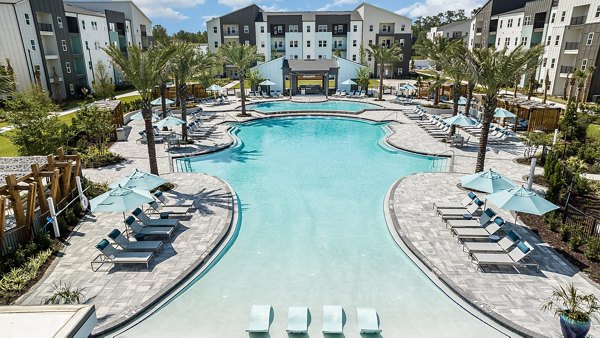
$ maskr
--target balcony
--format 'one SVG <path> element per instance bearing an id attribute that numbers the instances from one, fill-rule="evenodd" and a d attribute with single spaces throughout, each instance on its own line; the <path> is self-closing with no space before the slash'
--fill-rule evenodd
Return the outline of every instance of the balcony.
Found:
<path id="1" fill-rule="evenodd" d="M 533 28 L 535 30 L 539 29 L 543 29 L 545 25 L 545 21 L 534 21 Z"/>
<path id="2" fill-rule="evenodd" d="M 586 16 L 578 16 L 576 17 L 572 17 L 570 23 L 570 25 L 581 25 L 586 23 Z"/>
<path id="3" fill-rule="evenodd" d="M 578 52 L 579 42 L 566 42 L 565 44 L 564 53 L 567 54 L 578 54 Z"/>
<path id="4" fill-rule="evenodd" d="M 476 34 L 481 34 L 482 32 L 482 28 L 480 27 L 478 28 L 476 28 Z"/>
<path id="5" fill-rule="evenodd" d="M 284 52 L 285 50 L 285 46 L 274 46 L 273 45 L 272 50 L 277 51 Z"/>
<path id="6" fill-rule="evenodd" d="M 568 73 L 569 74 L 574 72 L 575 68 L 574 66 L 560 66 L 560 72 L 559 72 L 561 77 L 566 77 Z"/>
<path id="7" fill-rule="evenodd" d="M 40 34 L 45 35 L 53 35 L 53 28 L 52 24 L 44 23 L 38 23 L 38 28 L 40 32 Z"/>
<path id="8" fill-rule="evenodd" d="M 239 36 L 239 32 L 235 30 L 231 30 L 231 31 L 224 32 L 223 36 L 226 37 L 237 37 Z"/>

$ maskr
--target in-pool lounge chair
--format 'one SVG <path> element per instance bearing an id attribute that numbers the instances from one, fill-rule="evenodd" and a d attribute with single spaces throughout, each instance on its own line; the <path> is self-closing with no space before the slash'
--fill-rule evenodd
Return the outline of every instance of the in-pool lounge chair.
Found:
<path id="1" fill-rule="evenodd" d="M 306 333 L 308 329 L 308 307 L 289 307 L 288 318 L 288 324 L 286 332 L 291 333 Z"/>
<path id="2" fill-rule="evenodd" d="M 163 214 L 167 214 L 171 216 L 180 216 L 188 214 L 189 212 L 190 207 L 186 206 L 164 206 L 160 205 L 155 201 L 149 202 L 149 206 L 157 212 Z"/>
<path id="3" fill-rule="evenodd" d="M 161 227 L 175 227 L 179 223 L 179 219 L 159 218 L 151 218 L 143 212 L 140 208 L 136 208 L 132 213 L 144 226 Z"/>
<path id="4" fill-rule="evenodd" d="M 125 221 L 126 225 L 130 228 L 133 234 L 136 238 L 140 237 L 149 236 L 157 236 L 170 238 L 174 231 L 174 227 L 158 227 L 144 226 L 135 220 L 134 216 L 130 216 Z"/>
<path id="5" fill-rule="evenodd" d="M 470 192 L 465 196 L 465 198 L 464 199 L 459 202 L 461 203 L 447 203 L 447 204 L 435 202 L 433 205 L 434 210 L 435 209 L 463 209 L 472 203 L 477 197 L 476 193 Z"/>
<path id="6" fill-rule="evenodd" d="M 496 214 L 491 208 L 487 208 L 481 215 L 478 219 L 469 219 L 471 220 L 463 219 L 451 219 L 446 222 L 446 226 L 450 228 L 471 228 L 483 227 L 489 224 L 496 215 Z"/>
<path id="7" fill-rule="evenodd" d="M 123 235 L 118 229 L 115 229 L 109 233 L 108 237 L 112 239 L 117 245 L 121 247 L 123 251 L 147 251 L 158 252 L 162 247 L 162 241 L 131 241 Z"/>
<path id="8" fill-rule="evenodd" d="M 113 247 L 105 238 L 96 245 L 96 247 L 101 253 L 92 260 L 91 265 L 92 270 L 95 272 L 105 263 L 109 262 L 115 264 L 145 264 L 147 269 L 149 267 L 149 263 L 154 255 L 152 252 L 124 252 Z M 97 267 L 93 268 L 96 263 Z"/>
<path id="9" fill-rule="evenodd" d="M 357 308 L 358 322 L 360 330 L 360 333 L 372 334 L 381 332 L 381 329 L 379 327 L 379 319 L 376 310 L 372 308 Z"/>
<path id="10" fill-rule="evenodd" d="M 323 327 L 322 332 L 326 334 L 343 334 L 343 311 L 342 306 L 336 305 L 324 305 L 323 308 Z"/>
<path id="11" fill-rule="evenodd" d="M 502 218 L 497 218 L 498 222 L 496 220 L 484 228 L 485 227 L 471 228 L 452 228 L 451 231 L 454 236 L 458 237 L 459 240 L 468 239 L 485 239 L 490 237 L 488 236 L 495 234 L 504 224 Z M 498 223 L 502 222 L 501 224 Z"/>
<path id="12" fill-rule="evenodd" d="M 459 209 L 444 209 L 438 208 L 437 211 L 438 215 L 442 217 L 443 220 L 454 219 L 462 219 L 469 218 L 465 216 L 476 217 L 481 211 L 481 207 L 485 203 L 477 198 L 467 208 Z"/>
<path id="13" fill-rule="evenodd" d="M 473 253 L 471 256 L 478 269 L 482 271 L 482 266 L 496 265 L 497 266 L 534 266 L 539 269 L 539 265 L 535 261 L 525 262 L 525 258 L 533 251 L 533 247 L 526 241 L 522 241 L 517 244 L 517 246 L 508 253 Z"/>
<path id="14" fill-rule="evenodd" d="M 511 230 L 501 239 L 497 242 L 463 242 L 463 250 L 465 250 L 470 254 L 482 252 L 493 253 L 507 253 L 509 248 L 516 244 L 521 240 L 520 236 Z"/>
<path id="15" fill-rule="evenodd" d="M 193 207 L 194 205 L 194 200 L 182 199 L 174 199 L 172 200 L 166 197 L 164 193 L 160 191 L 156 191 L 154 195 L 155 197 L 160 203 L 164 207 L 178 206 L 181 207 Z"/>
<path id="16" fill-rule="evenodd" d="M 251 309 L 250 319 L 250 323 L 248 329 L 246 329 L 246 332 L 257 333 L 268 333 L 271 319 L 271 305 L 253 305 Z"/>

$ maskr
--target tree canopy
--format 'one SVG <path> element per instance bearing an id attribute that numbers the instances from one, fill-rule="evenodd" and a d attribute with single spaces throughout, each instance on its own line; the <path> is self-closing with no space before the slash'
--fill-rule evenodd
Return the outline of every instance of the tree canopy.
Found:
<path id="1" fill-rule="evenodd" d="M 420 16 L 416 18 L 413 22 L 412 28 L 413 36 L 417 38 L 422 34 L 424 34 L 428 31 L 433 27 L 437 27 L 454 22 L 469 19 L 465 14 L 464 8 L 456 11 L 449 10 L 449 11 L 439 13 L 433 16 Z M 471 14 L 473 15 L 476 11 L 475 9 Z"/>

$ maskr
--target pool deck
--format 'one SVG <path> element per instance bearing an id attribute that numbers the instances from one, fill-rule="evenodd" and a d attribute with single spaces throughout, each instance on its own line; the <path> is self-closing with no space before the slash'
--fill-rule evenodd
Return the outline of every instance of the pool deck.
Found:
<path id="1" fill-rule="evenodd" d="M 540 303 L 550 294 L 552 287 L 572 282 L 583 290 L 600 296 L 598 287 L 524 226 L 516 225 L 515 230 L 534 246 L 532 257 L 540 263 L 540 273 L 529 269 L 490 269 L 485 272 L 478 272 L 438 217 L 434 215 L 432 207 L 433 202 L 456 202 L 464 192 L 455 185 L 462 174 L 473 172 L 477 153 L 476 139 L 471 138 L 468 146 L 461 149 L 453 148 L 432 138 L 412 121 L 405 117 L 401 112 L 415 109 L 413 105 L 404 106 L 385 101 L 381 102 L 368 98 L 367 102 L 381 105 L 383 109 L 354 114 L 330 114 L 342 116 L 352 116 L 372 121 L 388 121 L 391 133 L 386 140 L 390 145 L 410 151 L 434 155 L 454 153 L 454 173 L 421 173 L 401 179 L 388 202 L 393 206 L 391 215 L 395 217 L 397 231 L 410 241 L 416 255 L 424 257 L 425 264 L 468 300 L 493 316 L 512 321 L 537 335 L 548 336 L 559 336 L 558 320 L 549 313 L 539 311 Z M 126 318 L 137 311 L 147 302 L 199 264 L 215 246 L 219 238 L 232 223 L 230 199 L 232 194 L 225 182 L 204 174 L 172 173 L 172 158 L 212 152 L 228 147 L 234 141 L 228 132 L 231 122 L 240 122 L 269 116 L 253 112 L 251 118 L 238 118 L 236 112 L 239 102 L 221 106 L 203 106 L 208 111 L 217 111 L 217 119 L 204 123 L 216 129 L 209 138 L 181 148 L 167 149 L 161 144 L 156 145 L 159 172 L 177 185 L 175 192 L 195 197 L 201 210 L 189 220 L 185 221 L 172 242 L 155 260 L 150 269 L 124 267 L 117 269 L 105 265 L 96 274 L 90 270 L 89 263 L 97 254 L 95 244 L 114 228 L 122 228 L 122 215 L 104 213 L 87 218 L 79 224 L 65 248 L 41 281 L 18 302 L 22 304 L 38 304 L 51 293 L 52 283 L 61 281 L 84 287 L 87 302 L 95 304 L 99 318 L 99 329 Z M 129 141 L 113 143 L 111 150 L 124 156 L 127 161 L 113 166 L 97 169 L 84 169 L 84 175 L 93 180 L 112 183 L 135 169 L 149 170 L 146 145 L 135 142 L 137 133 L 143 129 L 142 121 L 131 121 Z M 522 156 L 524 148 L 516 143 L 490 147 L 486 161 L 486 168 L 493 168 L 517 182 L 523 184 L 523 177 L 528 174 L 529 166 L 515 163 L 513 159 Z M 600 327 L 593 325 L 591 335 L 600 336 Z M 514 217 L 499 209 L 500 215 L 512 221 Z"/>

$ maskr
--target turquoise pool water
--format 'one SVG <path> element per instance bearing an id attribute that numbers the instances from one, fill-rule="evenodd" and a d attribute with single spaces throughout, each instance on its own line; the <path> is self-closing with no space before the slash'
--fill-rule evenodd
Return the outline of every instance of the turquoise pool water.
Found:
<path id="1" fill-rule="evenodd" d="M 368 109 L 381 109 L 381 107 L 373 104 L 361 102 L 347 101 L 343 101 L 329 100 L 331 101 L 317 102 L 295 102 L 287 101 L 263 102 L 247 105 L 247 109 L 250 109 L 265 113 L 299 111 L 322 111 L 359 112 Z"/>
<path id="2" fill-rule="evenodd" d="M 287 311 L 289 306 L 308 306 L 311 312 L 310 337 L 322 337 L 322 305 L 342 305 L 346 314 L 345 337 L 359 337 L 356 313 L 356 307 L 374 307 L 379 313 L 383 337 L 503 337 L 501 333 L 463 309 L 433 284 L 405 254 L 389 234 L 383 211 L 385 192 L 398 177 L 430 170 L 432 159 L 389 149 L 380 142 L 385 135 L 384 125 L 339 118 L 275 118 L 239 125 L 237 131 L 240 141 L 235 147 L 213 154 L 196 158 L 190 163 L 195 171 L 218 176 L 228 181 L 238 194 L 241 206 L 241 224 L 238 237 L 221 259 L 209 271 L 163 307 L 137 325 L 123 333 L 121 337 L 246 337 L 250 309 L 253 304 L 271 304 L 275 313 L 269 335 L 251 335 L 251 337 L 286 337 Z"/>

